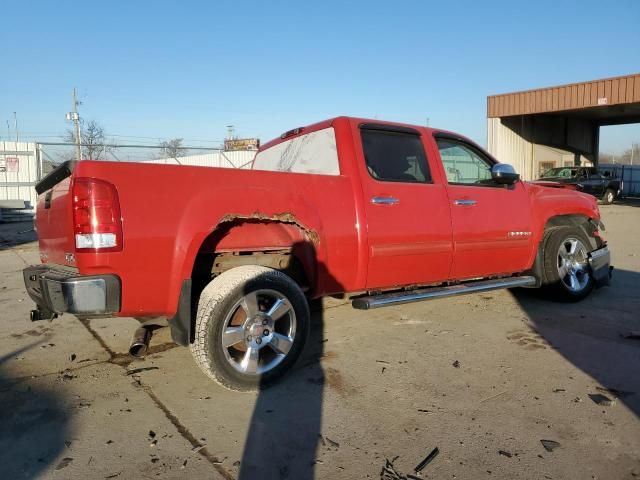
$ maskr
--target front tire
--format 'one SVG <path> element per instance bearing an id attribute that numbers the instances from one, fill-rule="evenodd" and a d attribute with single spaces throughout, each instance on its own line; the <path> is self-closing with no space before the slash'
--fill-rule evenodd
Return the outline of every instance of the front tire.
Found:
<path id="1" fill-rule="evenodd" d="M 591 243 L 582 229 L 568 226 L 554 228 L 547 233 L 544 246 L 544 263 L 545 285 L 547 289 L 559 299 L 565 301 L 578 301 L 586 297 L 593 290 L 594 283 L 588 259 Z"/>
<path id="2" fill-rule="evenodd" d="M 230 390 L 249 391 L 270 386 L 288 372 L 299 356 L 309 333 L 310 315 L 307 300 L 298 285 L 284 273 L 265 267 L 248 265 L 231 269 L 214 278 L 201 293 L 196 320 L 195 337 L 191 350 L 198 366 L 212 379 Z"/>
<path id="3" fill-rule="evenodd" d="M 608 205 L 613 203 L 616 197 L 616 192 L 612 189 L 607 189 L 604 194 L 602 198 L 603 203 Z"/>

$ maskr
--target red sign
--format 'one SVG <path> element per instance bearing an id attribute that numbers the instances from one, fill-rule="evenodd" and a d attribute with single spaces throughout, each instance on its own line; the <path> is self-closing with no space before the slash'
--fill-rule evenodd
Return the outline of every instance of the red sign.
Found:
<path id="1" fill-rule="evenodd" d="M 19 170 L 19 158 L 17 157 L 6 157 L 6 171 L 9 172 L 18 172 Z"/>

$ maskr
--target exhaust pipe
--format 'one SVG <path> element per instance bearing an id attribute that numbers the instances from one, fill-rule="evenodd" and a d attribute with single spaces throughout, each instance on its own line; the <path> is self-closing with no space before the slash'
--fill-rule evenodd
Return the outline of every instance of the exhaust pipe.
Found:
<path id="1" fill-rule="evenodd" d="M 135 330 L 130 346 L 129 351 L 130 355 L 137 358 L 143 358 L 146 354 L 148 350 L 150 341 L 152 336 L 152 329 L 147 326 L 142 326 Z"/>
<path id="2" fill-rule="evenodd" d="M 39 306 L 35 309 L 30 311 L 30 320 L 33 322 L 43 320 L 47 320 L 51 321 L 54 319 L 58 318 L 58 314 L 53 312 L 48 309 L 42 308 Z"/>

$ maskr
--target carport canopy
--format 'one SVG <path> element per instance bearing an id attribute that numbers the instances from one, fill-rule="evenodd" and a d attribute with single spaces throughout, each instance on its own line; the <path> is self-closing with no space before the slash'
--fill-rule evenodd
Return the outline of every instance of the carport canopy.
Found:
<path id="1" fill-rule="evenodd" d="M 624 76 L 489 96 L 487 100 L 488 134 L 489 151 L 501 161 L 513 164 L 523 172 L 525 177 L 533 176 L 534 167 L 533 146 L 544 145 L 574 153 L 576 165 L 583 156 L 597 165 L 600 126 L 634 123 L 640 123 L 640 73 Z"/>

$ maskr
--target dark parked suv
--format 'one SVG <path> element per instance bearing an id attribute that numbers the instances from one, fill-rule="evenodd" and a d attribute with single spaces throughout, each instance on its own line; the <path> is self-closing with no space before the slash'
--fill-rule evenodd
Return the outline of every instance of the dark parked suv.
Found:
<path id="1" fill-rule="evenodd" d="M 612 179 L 606 174 L 600 174 L 595 167 L 562 167 L 551 169 L 545 172 L 540 178 L 540 180 L 576 185 L 578 190 L 592 195 L 600 199 L 606 204 L 612 203 L 618 196 L 622 188 L 622 182 L 618 179 Z"/>

